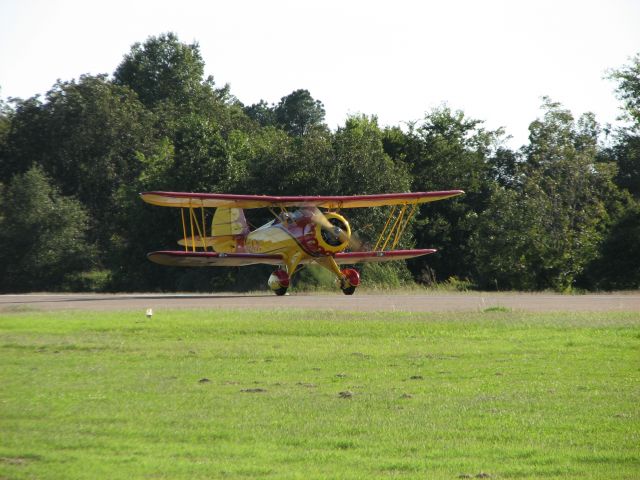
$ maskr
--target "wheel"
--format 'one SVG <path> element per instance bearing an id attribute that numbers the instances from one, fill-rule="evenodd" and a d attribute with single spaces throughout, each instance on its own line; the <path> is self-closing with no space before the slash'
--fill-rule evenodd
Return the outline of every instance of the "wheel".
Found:
<path id="1" fill-rule="evenodd" d="M 286 294 L 287 290 L 287 288 L 286 287 L 283 287 L 273 290 L 275 294 L 279 296 L 283 296 Z"/>
<path id="2" fill-rule="evenodd" d="M 360 284 L 360 278 L 359 274 L 356 270 L 352 269 L 345 269 L 340 272 L 344 275 L 340 281 L 340 287 L 342 291 L 345 295 L 353 295 L 357 286 Z"/>
<path id="3" fill-rule="evenodd" d="M 278 269 L 272 273 L 268 280 L 269 287 L 276 295 L 281 296 L 285 295 L 290 284 L 289 276 L 283 269 Z"/>
<path id="4" fill-rule="evenodd" d="M 341 289 L 342 291 L 345 295 L 353 295 L 356 289 L 356 286 L 351 286 Z"/>

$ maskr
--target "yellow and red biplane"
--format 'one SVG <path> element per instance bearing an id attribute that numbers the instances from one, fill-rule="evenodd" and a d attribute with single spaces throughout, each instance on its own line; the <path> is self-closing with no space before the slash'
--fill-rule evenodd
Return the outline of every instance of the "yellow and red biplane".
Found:
<path id="1" fill-rule="evenodd" d="M 463 190 L 348 196 L 275 196 L 166 192 L 154 191 L 140 194 L 144 201 L 153 205 L 181 208 L 183 238 L 178 242 L 185 250 L 158 251 L 147 254 L 149 259 L 158 264 L 174 266 L 225 266 L 232 267 L 256 264 L 269 264 L 277 267 L 268 280 L 269 287 L 278 295 L 284 295 L 289 287 L 291 277 L 302 264 L 316 263 L 333 272 L 343 293 L 351 296 L 360 282 L 359 272 L 351 268 L 341 269 L 339 265 L 349 265 L 365 262 L 380 262 L 406 259 L 434 253 L 435 249 L 394 250 L 419 204 L 448 198 L 463 194 Z M 350 224 L 339 212 L 343 209 L 380 206 L 391 206 L 391 211 L 373 249 L 369 251 L 350 251 L 352 235 Z M 274 219 L 261 227 L 251 230 L 245 217 L 243 209 L 268 208 L 274 215 Z M 210 229 L 207 228 L 205 208 L 215 208 Z"/>

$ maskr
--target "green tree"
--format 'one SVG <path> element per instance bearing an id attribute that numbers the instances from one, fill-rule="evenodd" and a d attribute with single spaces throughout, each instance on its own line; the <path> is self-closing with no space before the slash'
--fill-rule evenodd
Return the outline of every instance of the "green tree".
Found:
<path id="1" fill-rule="evenodd" d="M 304 89 L 299 89 L 284 97 L 280 101 L 273 109 L 276 123 L 291 135 L 300 136 L 304 135 L 314 128 L 322 127 L 324 125 L 325 111 L 324 106 L 321 101 L 313 99 L 309 91 Z"/>
<path id="2" fill-rule="evenodd" d="M 290 175 L 295 174 L 301 163 L 295 152 L 293 139 L 283 131 L 274 127 L 266 127 L 258 130 L 246 139 L 247 151 L 246 150 L 248 172 L 242 183 L 241 190 L 248 193 L 282 195 L 289 191 L 297 191 L 301 186 L 291 182 Z"/>
<path id="3" fill-rule="evenodd" d="M 477 218 L 476 229 L 470 244 L 476 255 L 477 278 L 482 287 L 570 290 L 575 287 L 591 261 L 597 258 L 600 244 L 611 219 L 611 211 L 617 208 L 616 188 L 612 181 L 613 171 L 608 165 L 598 162 L 598 126 L 592 114 L 585 114 L 576 123 L 570 111 L 546 98 L 543 105 L 544 116 L 530 124 L 530 142 L 523 150 L 523 162 L 518 165 L 520 181 L 511 186 L 501 186 L 492 193 L 488 206 Z"/>
<path id="4" fill-rule="evenodd" d="M 194 43 L 189 45 L 182 43 L 174 33 L 165 33 L 155 37 L 149 37 L 144 44 L 135 43 L 117 68 L 114 74 L 114 82 L 118 85 L 126 85 L 136 92 L 144 105 L 148 107 L 154 107 L 159 103 L 167 101 L 179 105 L 188 105 L 198 98 L 202 90 L 204 71 L 204 62 L 201 56 L 198 43 Z"/>
<path id="5" fill-rule="evenodd" d="M 373 116 L 357 115 L 348 118 L 344 127 L 338 128 L 334 136 L 333 145 L 335 166 L 340 194 L 347 195 L 410 191 L 410 177 L 405 164 L 401 160 L 392 158 L 385 152 L 383 142 L 384 134 L 378 125 L 377 117 Z"/>
<path id="6" fill-rule="evenodd" d="M 618 82 L 616 93 L 623 104 L 623 119 L 630 123 L 625 126 L 615 130 L 613 146 L 600 152 L 600 157 L 605 161 L 611 161 L 614 165 L 615 182 L 622 189 L 608 197 L 620 199 L 612 205 L 608 205 L 607 210 L 611 219 L 611 224 L 601 245 L 598 256 L 587 268 L 584 276 L 588 286 L 603 289 L 640 288 L 640 266 L 638 262 L 638 237 L 640 233 L 640 67 L 640 53 L 631 59 L 630 64 L 612 72 L 610 78 Z"/>
<path id="7" fill-rule="evenodd" d="M 6 141 L 6 137 L 10 128 L 11 120 L 12 115 L 13 111 L 9 104 L 0 97 L 0 145 L 3 145 Z M 2 147 L 0 147 L 1 152 Z"/>
<path id="8" fill-rule="evenodd" d="M 545 196 L 526 197 L 516 190 L 500 186 L 495 189 L 485 210 L 479 213 L 469 242 L 469 246 L 475 257 L 473 264 L 474 271 L 473 278 L 482 289 L 503 289 L 534 290 L 538 288 L 537 265 L 531 260 L 536 254 L 537 239 L 543 237 L 545 233 L 542 229 L 542 225 L 531 223 L 531 216 L 544 214 L 547 206 Z"/>
<path id="9" fill-rule="evenodd" d="M 621 130 L 616 134 L 615 144 L 611 147 L 607 153 L 612 157 L 617 166 L 616 183 L 622 188 L 627 190 L 638 200 L 640 200 L 640 135 L 636 134 L 629 130 Z"/>
<path id="10" fill-rule="evenodd" d="M 273 104 L 271 106 L 265 101 L 261 99 L 258 103 L 245 107 L 244 112 L 252 119 L 258 123 L 261 127 L 269 126 L 273 126 L 277 125 L 276 117 Z"/>
<path id="11" fill-rule="evenodd" d="M 588 267 L 586 274 L 592 288 L 608 290 L 635 289 L 640 289 L 640 241 L 640 204 L 632 202 L 609 230 L 601 246 L 601 255 L 592 262 Z"/>
<path id="12" fill-rule="evenodd" d="M 632 122 L 636 130 L 640 129 L 640 52 L 631 59 L 629 64 L 611 72 L 608 77 L 618 82 L 618 86 L 616 90 L 619 99 L 623 102 L 623 106 L 625 113 L 625 118 Z"/>
<path id="13" fill-rule="evenodd" d="M 226 136 L 233 129 L 249 127 L 250 120 L 243 110 L 242 105 L 231 93 L 228 84 L 217 89 L 212 75 L 204 78 L 204 63 L 197 43 L 190 44 L 182 43 L 174 33 L 167 33 L 148 38 L 144 44 L 136 43 L 114 72 L 114 84 L 131 88 L 138 96 L 142 103 L 156 114 L 156 128 L 161 134 L 172 138 L 185 115 L 197 114 L 210 121 L 215 121 Z"/>
<path id="14" fill-rule="evenodd" d="M 98 240 L 102 250 L 109 250 L 115 210 L 113 206 L 115 193 L 121 185 L 133 182 L 139 176 L 142 166 L 139 161 L 139 153 L 150 155 L 160 146 L 153 129 L 154 118 L 142 105 L 130 89 L 112 84 L 105 76 L 82 76 L 79 81 L 59 82 L 48 92 L 44 102 L 35 97 L 18 104 L 4 146 L 0 148 L 1 177 L 6 182 L 13 174 L 24 172 L 37 162 L 60 188 L 63 195 L 77 197 L 88 209 L 94 222 L 92 237 Z"/>
<path id="15" fill-rule="evenodd" d="M 87 242 L 88 214 L 78 201 L 71 197 L 62 197 L 39 166 L 33 166 L 27 172 L 13 176 L 4 193 L 1 206 L 0 227 L 0 290 L 7 292 L 38 290 L 61 290 L 67 288 L 75 275 L 90 268 L 94 259 L 94 248 Z"/>
<path id="16" fill-rule="evenodd" d="M 403 158 L 409 166 L 412 178 L 412 191 L 422 191 L 463 189 L 467 193 L 462 197 L 445 201 L 425 204 L 420 208 L 419 219 L 414 228 L 414 234 L 418 245 L 423 248 L 430 247 L 439 249 L 438 254 L 414 260 L 410 264 L 414 277 L 420 281 L 445 280 L 450 277 L 471 278 L 473 273 L 474 253 L 467 244 L 475 228 L 475 220 L 479 212 L 484 210 L 494 183 L 493 172 L 490 161 L 502 139 L 503 130 L 488 131 L 483 128 L 481 121 L 467 118 L 462 111 L 453 111 L 444 105 L 427 114 L 422 122 L 410 125 L 404 140 L 395 132 L 395 140 L 387 142 L 387 147 Z"/>
<path id="17" fill-rule="evenodd" d="M 225 150 L 225 142 L 217 125 L 206 119 L 196 115 L 191 115 L 182 119 L 175 133 L 174 139 L 175 157 L 175 166 L 171 176 L 176 189 L 183 191 L 218 191 L 220 182 L 227 176 L 227 158 Z"/>
<path id="18" fill-rule="evenodd" d="M 618 82 L 616 92 L 618 97 L 623 103 L 623 114 L 621 118 L 628 121 L 629 125 L 617 131 L 616 140 L 611 152 L 618 166 L 617 183 L 634 195 L 635 199 L 640 199 L 640 53 L 631 59 L 630 64 L 611 72 L 610 78 Z"/>
<path id="19" fill-rule="evenodd" d="M 527 164 L 525 168 L 527 183 L 524 194 L 544 195 L 548 201 L 547 209 L 531 220 L 542 223 L 544 235 L 537 238 L 540 253 L 532 265 L 538 267 L 540 288 L 570 289 L 592 259 L 596 258 L 599 244 L 610 220 L 605 201 L 606 193 L 603 189 L 611 180 L 610 171 L 597 163 L 599 128 L 592 113 L 583 115 L 576 124 L 571 113 L 560 105 L 545 98 L 543 106 L 545 114 L 543 119 L 533 122 L 530 127 L 530 143 L 526 151 Z"/>

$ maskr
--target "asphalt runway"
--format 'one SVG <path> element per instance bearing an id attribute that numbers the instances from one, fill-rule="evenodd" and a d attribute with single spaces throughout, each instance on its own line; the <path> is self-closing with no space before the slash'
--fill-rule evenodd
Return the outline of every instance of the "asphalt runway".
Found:
<path id="1" fill-rule="evenodd" d="M 504 293 L 444 293 L 408 294 L 368 293 L 345 296 L 341 294 L 294 294 L 281 297 L 266 292 L 262 295 L 258 294 L 44 294 L 0 295 L 0 312 L 68 310 L 145 310 L 151 307 L 154 311 L 172 309 L 302 309 L 356 311 L 397 311 L 420 312 L 465 311 L 482 311 L 489 308 L 498 307 L 519 311 L 543 312 L 556 311 L 628 311 L 640 313 L 640 292 L 624 293 L 579 295 Z"/>

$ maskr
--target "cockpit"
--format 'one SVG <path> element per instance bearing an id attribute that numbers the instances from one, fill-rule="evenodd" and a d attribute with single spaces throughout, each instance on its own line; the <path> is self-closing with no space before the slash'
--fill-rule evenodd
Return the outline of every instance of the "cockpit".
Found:
<path id="1" fill-rule="evenodd" d="M 297 222 L 304 217 L 304 213 L 300 210 L 296 210 L 292 212 L 284 211 L 277 216 L 277 223 L 281 223 L 285 225 L 290 225 Z"/>

